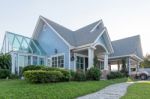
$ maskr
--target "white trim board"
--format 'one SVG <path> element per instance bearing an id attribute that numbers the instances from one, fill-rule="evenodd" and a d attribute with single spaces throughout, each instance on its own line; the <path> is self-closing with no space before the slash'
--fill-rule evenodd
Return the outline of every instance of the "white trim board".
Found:
<path id="1" fill-rule="evenodd" d="M 134 57 L 140 60 L 140 61 L 144 60 L 140 58 L 134 54 L 130 54 L 128 55 L 116 56 L 112 57 L 108 57 L 108 59 L 112 60 L 111 59 L 119 58 L 128 57 Z"/>
<path id="2" fill-rule="evenodd" d="M 102 23 L 102 20 L 99 20 L 98 24 L 93 28 L 92 28 L 90 32 L 93 32 L 97 27 L 98 26 Z"/>

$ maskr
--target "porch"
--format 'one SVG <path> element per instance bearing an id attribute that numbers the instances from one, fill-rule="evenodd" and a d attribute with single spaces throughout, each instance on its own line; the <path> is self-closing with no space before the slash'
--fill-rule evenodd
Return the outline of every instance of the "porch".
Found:
<path id="1" fill-rule="evenodd" d="M 109 70 L 108 67 L 108 52 L 107 50 L 103 45 L 99 44 L 95 44 L 95 45 L 88 47 L 84 47 L 72 50 L 71 53 L 71 57 L 75 58 L 72 61 L 71 59 L 71 64 L 73 68 L 74 66 L 73 70 L 75 71 L 79 70 L 83 70 L 84 72 L 91 68 L 92 67 L 94 67 L 94 58 L 98 57 L 97 58 L 98 61 L 96 65 L 103 73 L 103 71 L 107 71 Z"/>
<path id="2" fill-rule="evenodd" d="M 128 55 L 130 56 L 118 57 L 110 57 L 109 60 L 110 71 L 123 71 L 124 70 L 128 72 L 128 75 L 131 75 L 136 73 L 139 69 L 140 62 L 143 60 L 141 59 L 135 55 Z"/>

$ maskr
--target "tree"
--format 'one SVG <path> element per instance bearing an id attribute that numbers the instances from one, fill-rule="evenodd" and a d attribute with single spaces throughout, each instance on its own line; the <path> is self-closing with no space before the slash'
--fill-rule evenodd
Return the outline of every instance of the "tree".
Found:
<path id="1" fill-rule="evenodd" d="M 11 55 L 9 54 L 1 54 L 0 57 L 0 69 L 9 69 L 10 71 L 11 67 Z"/>
<path id="2" fill-rule="evenodd" d="M 94 60 L 94 67 L 100 67 L 98 66 L 99 64 L 98 57 L 95 55 Z"/>
<path id="3" fill-rule="evenodd" d="M 143 60 L 145 61 L 141 62 L 140 66 L 146 68 L 150 68 L 150 54 L 146 54 L 146 55 Z"/>

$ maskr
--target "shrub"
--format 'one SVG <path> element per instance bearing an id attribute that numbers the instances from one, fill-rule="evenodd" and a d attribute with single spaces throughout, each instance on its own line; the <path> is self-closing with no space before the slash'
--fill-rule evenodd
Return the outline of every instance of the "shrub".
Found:
<path id="1" fill-rule="evenodd" d="M 97 67 L 93 67 L 91 68 L 87 71 L 86 76 L 87 80 L 100 80 L 100 78 L 101 74 L 100 69 L 96 68 Z"/>
<path id="2" fill-rule="evenodd" d="M 19 79 L 19 76 L 16 74 L 10 74 L 9 77 L 9 79 Z"/>
<path id="3" fill-rule="evenodd" d="M 76 72 L 72 70 L 70 70 L 70 79 L 71 81 L 75 80 L 75 78 Z"/>
<path id="4" fill-rule="evenodd" d="M 25 79 L 26 79 L 31 82 L 36 83 L 43 83 L 54 82 L 58 82 L 62 79 L 63 75 L 60 71 L 51 71 L 37 70 L 31 70 L 29 71 L 25 71 L 24 74 Z"/>
<path id="5" fill-rule="evenodd" d="M 69 71 L 64 69 L 51 67 L 45 67 L 47 68 L 43 68 L 42 70 L 51 71 L 60 71 L 63 75 L 62 79 L 60 80 L 63 81 L 69 81 L 70 77 L 70 75 Z"/>
<path id="6" fill-rule="evenodd" d="M 38 66 L 34 65 L 31 65 L 27 66 L 22 69 L 22 73 L 26 72 L 24 71 L 33 70 L 40 70 L 46 68 L 45 66 Z"/>
<path id="7" fill-rule="evenodd" d="M 49 67 L 44 67 L 46 68 L 42 68 L 42 70 L 51 71 L 59 71 L 60 69 L 61 68 Z"/>
<path id="8" fill-rule="evenodd" d="M 80 70 L 79 70 L 75 73 L 75 77 L 74 80 L 77 81 L 85 81 L 86 80 L 86 76 L 84 72 Z"/>
<path id="9" fill-rule="evenodd" d="M 70 79 L 70 75 L 69 71 L 64 69 L 60 69 L 59 71 L 63 74 L 63 76 L 61 80 L 62 81 L 69 81 Z"/>
<path id="10" fill-rule="evenodd" d="M 6 69 L 0 69 L 0 79 L 5 79 L 3 78 L 9 77 L 10 74 L 10 70 Z"/>
<path id="11" fill-rule="evenodd" d="M 125 75 L 123 73 L 119 72 L 109 72 L 111 73 L 107 75 L 108 80 L 109 79 L 113 79 L 125 77 Z"/>
<path id="12" fill-rule="evenodd" d="M 0 69 L 9 69 L 10 71 L 11 67 L 11 55 L 9 54 L 0 54 Z"/>

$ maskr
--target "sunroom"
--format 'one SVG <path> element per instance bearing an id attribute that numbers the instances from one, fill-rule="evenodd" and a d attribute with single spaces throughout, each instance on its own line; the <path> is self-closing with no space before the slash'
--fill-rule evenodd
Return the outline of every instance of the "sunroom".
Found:
<path id="1" fill-rule="evenodd" d="M 10 54 L 12 58 L 11 63 L 12 63 L 11 70 L 12 73 L 19 74 L 21 72 L 22 68 L 28 65 L 46 65 L 46 58 L 45 53 L 39 45 L 38 42 L 30 38 L 20 35 L 9 32 L 6 32 L 3 43 L 1 51 L 3 53 L 8 53 Z"/>

